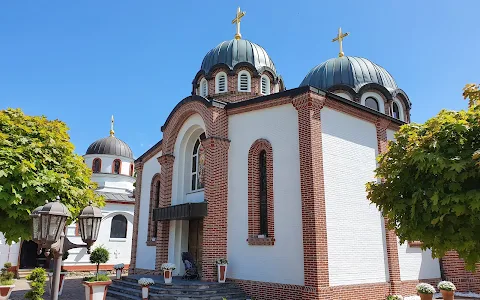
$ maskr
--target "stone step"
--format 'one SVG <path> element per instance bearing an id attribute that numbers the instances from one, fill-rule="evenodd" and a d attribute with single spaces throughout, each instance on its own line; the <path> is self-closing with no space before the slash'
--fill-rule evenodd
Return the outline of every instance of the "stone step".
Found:
<path id="1" fill-rule="evenodd" d="M 207 299 L 214 299 L 218 297 L 218 299 L 222 299 L 224 297 L 231 297 L 236 296 L 243 297 L 244 293 L 242 290 L 237 288 L 233 289 L 228 289 L 211 291 L 207 290 L 202 291 L 202 290 L 195 291 L 189 290 L 177 290 L 159 289 L 154 287 L 150 287 L 150 295 L 154 296 L 163 297 L 174 297 L 171 299 L 176 299 L 179 297 L 190 297 L 193 299 L 197 298 L 201 299 L 205 299 L 204 297 L 208 297 Z M 117 292 L 126 294 L 132 296 L 141 296 L 141 290 L 140 286 L 134 286 L 118 285 L 116 282 L 109 287 L 109 291 L 111 290 Z"/>
<path id="2" fill-rule="evenodd" d="M 182 291 L 197 291 L 201 292 L 203 291 L 212 293 L 213 292 L 220 292 L 228 290 L 237 290 L 242 291 L 239 287 L 233 283 L 217 284 L 219 283 L 207 283 L 203 284 L 199 283 L 192 283 L 191 285 L 185 284 L 179 284 L 167 285 L 163 283 L 157 283 L 149 288 L 159 291 L 169 291 L 173 292 Z M 113 280 L 113 283 L 119 285 L 120 285 L 141 290 L 141 285 L 138 285 L 137 281 L 125 280 Z"/>
<path id="3" fill-rule="evenodd" d="M 222 284 L 215 282 L 207 282 L 195 281 L 187 282 L 183 281 L 180 283 L 174 282 L 174 285 L 168 285 L 163 282 L 155 281 L 154 287 L 174 289 L 211 289 L 222 288 L 222 289 L 226 288 L 237 287 L 234 283 L 228 282 Z M 123 282 L 127 282 L 138 285 L 138 280 L 133 278 L 123 277 L 121 281 Z"/>

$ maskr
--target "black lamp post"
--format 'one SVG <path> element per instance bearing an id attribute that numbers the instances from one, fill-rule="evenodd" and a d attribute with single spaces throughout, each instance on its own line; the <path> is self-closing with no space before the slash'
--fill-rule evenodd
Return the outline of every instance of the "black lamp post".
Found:
<path id="1" fill-rule="evenodd" d="M 90 253 L 90 248 L 97 239 L 102 217 L 101 209 L 90 205 L 84 208 L 78 219 L 82 241 L 86 243 L 81 245 L 72 243 L 65 236 L 66 221 L 71 215 L 67 207 L 60 202 L 60 198 L 58 196 L 56 201 L 48 203 L 43 206 L 37 208 L 31 213 L 32 221 L 32 240 L 39 245 L 39 249 L 46 248 L 45 254 L 48 256 L 51 250 L 54 255 L 55 262 L 51 294 L 51 300 L 58 300 L 59 285 L 63 252 L 76 248 L 87 248 L 87 253 Z"/>

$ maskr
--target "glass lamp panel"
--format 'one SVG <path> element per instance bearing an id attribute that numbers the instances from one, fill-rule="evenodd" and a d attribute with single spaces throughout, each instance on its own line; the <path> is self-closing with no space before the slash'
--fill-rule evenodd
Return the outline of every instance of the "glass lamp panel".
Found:
<path id="1" fill-rule="evenodd" d="M 98 237 L 99 230 L 100 228 L 101 218 L 95 218 L 91 221 L 93 222 L 92 227 L 92 236 L 91 238 L 92 242 L 96 241 Z"/>
<path id="2" fill-rule="evenodd" d="M 44 243 L 46 242 L 48 233 L 49 219 L 49 215 L 45 214 L 41 214 L 40 217 L 40 222 L 41 228 L 40 232 L 41 232 L 40 236 L 40 240 Z"/>
<path id="3" fill-rule="evenodd" d="M 36 241 L 40 240 L 40 220 L 39 216 L 37 216 L 32 218 L 32 238 L 35 242 Z"/>
<path id="4" fill-rule="evenodd" d="M 54 242 L 57 240 L 57 236 L 59 231 L 61 221 L 61 217 L 60 216 L 52 215 L 50 217 L 50 223 L 48 229 L 47 241 L 50 242 Z"/>

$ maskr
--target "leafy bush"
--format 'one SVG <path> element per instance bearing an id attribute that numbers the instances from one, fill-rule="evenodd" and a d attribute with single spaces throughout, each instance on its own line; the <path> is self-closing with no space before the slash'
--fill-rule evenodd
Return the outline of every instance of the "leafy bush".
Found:
<path id="1" fill-rule="evenodd" d="M 403 300 L 403 297 L 400 295 L 391 295 L 387 296 L 386 300 Z"/>
<path id="2" fill-rule="evenodd" d="M 109 251 L 103 246 L 99 246 L 94 249 L 90 255 L 90 262 L 95 264 L 97 265 L 96 272 L 97 281 L 101 281 L 103 280 L 98 280 L 99 276 L 99 267 L 101 263 L 106 263 L 109 259 Z"/>
<path id="3" fill-rule="evenodd" d="M 11 263 L 7 262 L 8 263 L 5 263 L 3 268 L 1 269 L 0 274 L 0 285 L 11 285 L 14 283 L 13 279 L 15 275 L 13 272 L 7 271 L 9 270 L 7 269 L 11 267 Z"/>
<path id="4" fill-rule="evenodd" d="M 455 285 L 452 282 L 448 281 L 442 281 L 438 284 L 438 288 L 441 290 L 450 291 L 455 291 L 456 289 Z"/>
<path id="5" fill-rule="evenodd" d="M 44 288 L 46 280 L 46 271 L 42 268 L 35 268 L 29 276 L 27 276 L 27 280 L 31 281 L 30 286 L 31 284 L 31 290 L 26 293 L 25 296 L 26 299 L 35 300 L 43 300 L 43 296 L 45 292 Z"/>
<path id="6" fill-rule="evenodd" d="M 105 281 L 110 281 L 110 277 L 108 275 L 104 274 L 98 274 L 98 272 L 96 276 L 94 276 L 85 278 L 84 280 L 88 282 Z"/>

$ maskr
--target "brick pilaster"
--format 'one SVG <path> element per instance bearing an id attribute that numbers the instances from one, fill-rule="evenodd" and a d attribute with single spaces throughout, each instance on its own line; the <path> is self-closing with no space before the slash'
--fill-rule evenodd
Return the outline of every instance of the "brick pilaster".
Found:
<path id="1" fill-rule="evenodd" d="M 164 154 L 157 159 L 161 166 L 160 179 L 160 194 L 159 207 L 166 207 L 171 204 L 172 188 L 172 182 L 174 159 L 176 158 L 170 154 Z M 169 231 L 170 221 L 158 221 L 156 244 L 156 265 L 155 269 L 158 274 L 160 272 L 160 268 L 162 264 L 168 262 Z"/>
<path id="2" fill-rule="evenodd" d="M 325 103 L 325 98 L 319 95 L 309 93 L 293 99 L 293 104 L 298 112 L 299 138 L 300 169 L 302 210 L 303 236 L 304 260 L 304 273 L 305 289 L 302 299 L 316 299 L 320 288 L 327 288 L 329 284 L 327 235 L 323 164 L 321 123 L 320 112 Z"/>
<path id="3" fill-rule="evenodd" d="M 228 153 L 230 142 L 228 139 L 217 137 L 208 137 L 201 142 L 205 150 L 205 198 L 208 203 L 208 213 L 203 222 L 203 251 L 202 260 L 203 280 L 212 281 L 216 279 L 216 269 L 215 260 L 218 258 L 227 257 L 227 217 L 228 195 Z"/>
<path id="4" fill-rule="evenodd" d="M 400 268 L 398 254 L 397 236 L 394 230 L 389 230 L 387 227 L 387 220 L 385 217 L 384 221 L 385 225 L 387 254 L 388 268 L 390 287 L 392 294 L 399 294 L 401 291 L 401 285 Z M 377 142 L 378 150 L 378 154 L 385 153 L 387 150 L 388 143 L 387 136 L 387 129 L 390 125 L 390 121 L 383 119 L 379 118 L 376 123 Z"/>
<path id="5" fill-rule="evenodd" d="M 136 180 L 135 195 L 134 218 L 132 238 L 131 257 L 129 268 L 129 274 L 135 274 L 136 260 L 138 240 L 138 232 L 140 212 L 141 192 L 141 188 L 143 168 L 143 163 L 135 163 L 135 170 L 137 174 Z"/>

